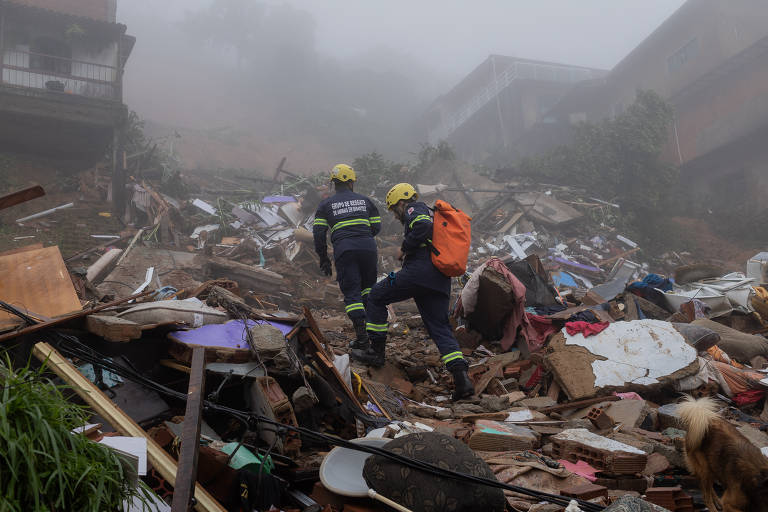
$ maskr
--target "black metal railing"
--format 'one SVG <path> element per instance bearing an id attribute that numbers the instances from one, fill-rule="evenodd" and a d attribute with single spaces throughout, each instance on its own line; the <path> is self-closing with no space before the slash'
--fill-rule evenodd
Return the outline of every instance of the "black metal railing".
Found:
<path id="1" fill-rule="evenodd" d="M 113 66 L 13 49 L 0 49 L 1 60 L 0 65 L 0 84 L 18 87 L 45 90 L 55 92 L 108 100 L 122 101 L 121 81 L 122 83 L 121 70 Z"/>

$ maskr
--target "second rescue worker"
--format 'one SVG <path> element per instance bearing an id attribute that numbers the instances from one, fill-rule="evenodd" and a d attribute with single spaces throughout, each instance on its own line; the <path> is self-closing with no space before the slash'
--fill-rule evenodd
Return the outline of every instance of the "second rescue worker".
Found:
<path id="1" fill-rule="evenodd" d="M 374 238 L 380 231 L 381 221 L 378 210 L 368 197 L 352 192 L 356 176 L 354 170 L 348 165 L 340 164 L 335 166 L 331 172 L 330 178 L 335 188 L 335 194 L 321 202 L 316 212 L 313 229 L 315 249 L 320 259 L 320 267 L 324 274 L 330 276 L 332 272 L 331 263 L 327 254 L 327 233 L 330 229 L 338 284 L 344 296 L 345 309 L 355 328 L 356 339 L 349 347 L 365 350 L 370 346 L 366 330 L 366 309 L 367 297 L 377 278 L 377 247 Z"/>
<path id="2" fill-rule="evenodd" d="M 461 400 L 474 394 L 473 385 L 467 374 L 468 365 L 453 334 L 448 315 L 451 285 L 451 278 L 443 274 L 431 261 L 431 248 L 433 233 L 433 219 L 427 204 L 417 201 L 418 195 L 412 184 L 400 183 L 391 188 L 386 197 L 387 207 L 404 226 L 404 235 L 399 257 L 402 262 L 402 269 L 375 284 L 370 294 L 368 312 L 368 327 L 371 347 L 366 350 L 350 350 L 351 359 L 376 367 L 385 366 L 385 348 L 388 328 L 387 317 L 387 305 L 413 298 L 428 333 L 435 343 L 441 355 L 441 359 L 454 378 L 453 400 Z"/>

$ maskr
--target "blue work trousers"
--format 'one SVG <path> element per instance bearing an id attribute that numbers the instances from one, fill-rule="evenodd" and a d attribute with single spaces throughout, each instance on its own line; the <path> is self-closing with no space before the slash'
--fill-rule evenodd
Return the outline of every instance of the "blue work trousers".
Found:
<path id="1" fill-rule="evenodd" d="M 376 283 L 371 290 L 368 300 L 368 312 L 367 330 L 371 340 L 386 339 L 387 327 L 387 305 L 413 298 L 429 335 L 436 345 L 441 355 L 442 362 L 451 370 L 455 368 L 467 368 L 467 364 L 456 340 L 453 335 L 448 316 L 449 300 L 449 295 L 421 285 L 413 281 L 409 274 L 405 274 L 401 271 Z"/>
<path id="2" fill-rule="evenodd" d="M 366 318 L 366 306 L 368 296 L 377 277 L 377 255 L 376 251 L 358 250 L 346 250 L 336 259 L 335 264 L 339 287 L 344 296 L 345 310 L 350 319 Z"/>

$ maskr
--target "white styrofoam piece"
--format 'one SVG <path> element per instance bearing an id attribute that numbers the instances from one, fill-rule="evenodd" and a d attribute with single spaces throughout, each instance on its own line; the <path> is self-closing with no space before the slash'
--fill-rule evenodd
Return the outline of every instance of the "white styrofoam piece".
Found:
<path id="1" fill-rule="evenodd" d="M 96 427 L 100 424 L 86 424 L 86 425 L 74 428 L 70 431 L 74 434 L 81 434 L 94 427 Z"/>
<path id="2" fill-rule="evenodd" d="M 138 457 L 138 474 L 144 477 L 147 473 L 147 439 L 139 437 L 116 436 L 110 437 L 105 436 L 98 442 L 100 443 Z"/>
<path id="3" fill-rule="evenodd" d="M 762 452 L 764 456 L 768 457 L 768 447 L 763 447 L 762 449 L 761 447 L 761 452 Z"/>
<path id="4" fill-rule="evenodd" d="M 204 231 L 210 232 L 215 231 L 219 229 L 219 224 L 210 224 L 196 227 L 188 238 L 195 239 L 199 238 L 200 233 Z"/>
<path id="5" fill-rule="evenodd" d="M 583 334 L 570 335 L 563 329 L 567 345 L 578 345 L 584 347 L 593 354 L 607 359 L 592 362 L 596 387 L 622 386 L 628 383 L 647 385 L 658 383 L 660 378 L 671 374 L 690 365 L 697 357 L 697 351 L 685 342 L 684 337 L 668 322 L 653 320 L 638 320 L 629 322 L 615 322 L 599 334 L 584 338 Z"/>
<path id="6" fill-rule="evenodd" d="M 638 244 L 631 240 L 621 235 L 616 235 L 616 238 L 631 248 L 637 248 Z"/>
<path id="7" fill-rule="evenodd" d="M 553 437 L 554 439 L 578 442 L 597 449 L 607 450 L 613 452 L 622 452 L 634 454 L 645 455 L 645 452 L 634 447 L 593 433 L 584 428 L 579 429 L 571 429 L 565 430 Z"/>
<path id="8" fill-rule="evenodd" d="M 523 259 L 527 257 L 526 253 L 520 245 L 513 236 L 504 236 L 503 239 L 510 247 L 515 255 L 520 259 Z"/>
<path id="9" fill-rule="evenodd" d="M 149 267 L 146 271 L 145 276 L 145 280 L 137 289 L 133 291 L 132 296 L 142 292 L 151 282 L 154 275 L 154 267 Z"/>
<path id="10" fill-rule="evenodd" d="M 212 206 L 206 202 L 200 199 L 194 199 L 192 204 L 203 211 L 211 215 L 216 215 L 216 209 Z"/>

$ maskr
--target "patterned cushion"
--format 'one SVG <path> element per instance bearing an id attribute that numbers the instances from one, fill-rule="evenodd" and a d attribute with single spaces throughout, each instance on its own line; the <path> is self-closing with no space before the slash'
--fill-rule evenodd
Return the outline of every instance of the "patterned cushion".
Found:
<path id="1" fill-rule="evenodd" d="M 503 512 L 505 508 L 505 498 L 502 490 L 465 481 L 444 478 L 405 466 L 375 454 L 366 460 L 363 475 L 369 486 L 382 495 L 416 512 L 453 512 L 472 511 Z M 490 467 L 464 443 L 452 437 L 436 433 L 417 433 L 395 439 L 383 447 L 396 454 L 431 463 L 443 468 L 480 477 L 496 479 Z"/>

